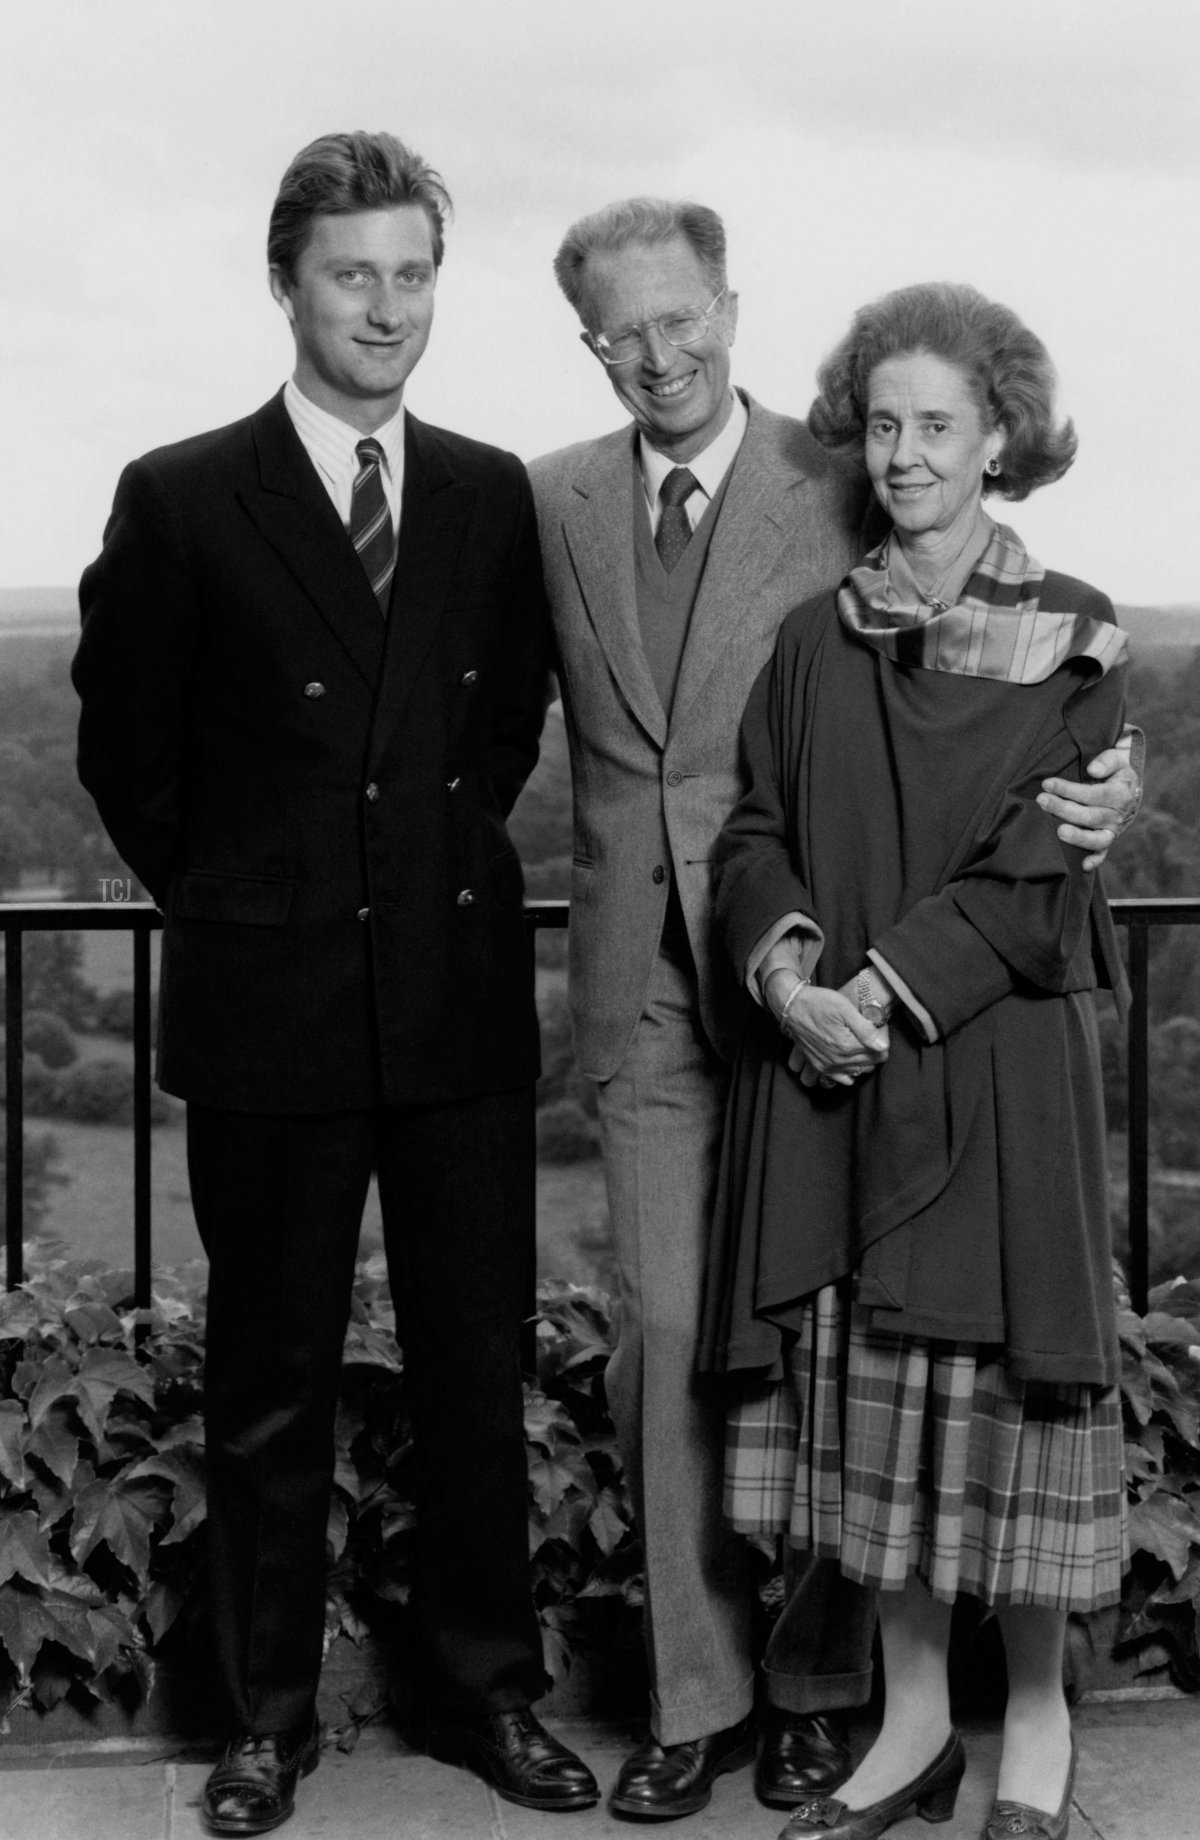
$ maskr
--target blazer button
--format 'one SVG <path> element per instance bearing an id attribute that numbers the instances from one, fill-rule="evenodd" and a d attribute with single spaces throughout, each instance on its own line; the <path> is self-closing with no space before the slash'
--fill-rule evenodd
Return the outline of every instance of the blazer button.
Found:
<path id="1" fill-rule="evenodd" d="M 457 904 L 460 906 L 469 906 L 474 904 L 476 900 L 476 895 L 472 889 L 468 888 L 461 891 L 457 897 Z"/>
<path id="2" fill-rule="evenodd" d="M 676 770 L 671 770 L 666 776 L 667 784 L 672 787 L 677 786 L 682 783 L 683 777 L 682 773 Z"/>
<path id="3" fill-rule="evenodd" d="M 306 698 L 315 699 L 322 697 L 326 694 L 326 687 L 322 682 L 313 681 L 304 686 L 303 694 Z"/>
<path id="4" fill-rule="evenodd" d="M 365 796 L 368 801 L 374 803 L 380 798 L 380 787 L 374 782 L 370 782 L 365 789 Z"/>
<path id="5" fill-rule="evenodd" d="M 462 674 L 460 681 L 461 685 L 465 686 L 469 686 L 475 683 L 478 677 L 478 670 L 471 669 Z"/>
<path id="6" fill-rule="evenodd" d="M 448 791 L 452 793 L 457 791 L 461 783 L 461 776 L 457 776 L 446 783 Z"/>
<path id="7" fill-rule="evenodd" d="M 666 878 L 666 869 L 661 865 L 657 865 L 653 870 L 652 875 L 652 879 L 655 884 L 662 884 Z"/>
<path id="8" fill-rule="evenodd" d="M 357 911 L 356 917 L 359 922 L 365 922 L 369 915 L 369 907 L 364 906 Z"/>

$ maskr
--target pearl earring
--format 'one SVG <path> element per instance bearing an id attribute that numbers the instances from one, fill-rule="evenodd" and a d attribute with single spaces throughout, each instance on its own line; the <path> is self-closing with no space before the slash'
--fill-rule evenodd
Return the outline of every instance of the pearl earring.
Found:
<path id="1" fill-rule="evenodd" d="M 991 476 L 998 476 L 1001 471 L 1000 461 L 995 457 L 990 457 L 986 463 L 985 468 L 985 472 Z"/>

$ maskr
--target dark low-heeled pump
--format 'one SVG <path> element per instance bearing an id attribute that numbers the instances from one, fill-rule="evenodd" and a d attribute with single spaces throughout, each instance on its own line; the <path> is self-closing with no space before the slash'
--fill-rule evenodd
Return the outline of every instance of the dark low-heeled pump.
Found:
<path id="1" fill-rule="evenodd" d="M 1065 1840 L 1068 1830 L 1078 1757 L 1075 1739 L 1072 1733 L 1070 1761 L 1066 1786 L 1059 1809 L 1052 1814 L 1029 1805 L 1009 1800 L 995 1800 L 982 1832 L 981 1840 L 1013 1840 L 1013 1836 L 1025 1836 L 1027 1840 Z"/>
<path id="2" fill-rule="evenodd" d="M 861 1809 L 851 1809 L 834 1796 L 811 1797 L 798 1805 L 783 1829 L 778 1840 L 861 1840 L 872 1840 L 914 1810 L 925 1820 L 935 1824 L 951 1820 L 965 1767 L 965 1755 L 959 1734 L 953 1730 L 945 1745 L 925 1770 L 895 1793 Z"/>

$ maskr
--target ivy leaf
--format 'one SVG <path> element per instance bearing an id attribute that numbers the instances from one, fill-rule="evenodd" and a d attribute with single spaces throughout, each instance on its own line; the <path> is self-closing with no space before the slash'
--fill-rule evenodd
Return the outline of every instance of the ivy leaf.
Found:
<path id="1" fill-rule="evenodd" d="M 85 1612 L 93 1646 L 93 1664 L 98 1675 L 122 1658 L 134 1663 L 139 1652 L 136 1633 L 130 1621 L 110 1604 L 88 1605 Z"/>
<path id="2" fill-rule="evenodd" d="M 559 1679 L 569 1671 L 571 1663 L 570 1649 L 562 1631 L 563 1613 L 555 1607 L 547 1607 L 539 1612 L 543 1652 L 543 1662 L 546 1672 L 554 1679 Z"/>
<path id="3" fill-rule="evenodd" d="M 1149 1300 L 1153 1312 L 1164 1312 L 1174 1315 L 1190 1316 L 1200 1327 L 1200 1282 L 1175 1279 L 1151 1289 Z"/>
<path id="4" fill-rule="evenodd" d="M 22 1492 L 27 1488 L 29 1479 L 25 1463 L 26 1412 L 16 1400 L 6 1399 L 0 1402 L 0 1475 Z"/>
<path id="5" fill-rule="evenodd" d="M 340 1559 L 345 1548 L 348 1535 L 349 1519 L 345 1504 L 336 1494 L 331 1500 L 327 1525 L 326 1542 L 329 1553 L 335 1562 Z"/>
<path id="6" fill-rule="evenodd" d="M 1139 1358 L 1145 1353 L 1146 1342 L 1141 1318 L 1128 1309 L 1117 1308 L 1117 1326 L 1120 1341 Z"/>
<path id="7" fill-rule="evenodd" d="M 1154 1591 L 1148 1601 L 1147 1607 L 1160 1605 L 1171 1605 L 1191 1602 L 1195 1604 L 1200 1614 L 1200 1557 L 1197 1557 L 1188 1568 L 1182 1579 L 1171 1588 L 1160 1587 Z"/>
<path id="8" fill-rule="evenodd" d="M 122 1349 L 90 1348 L 85 1354 L 75 1377 L 75 1391 L 81 1415 L 98 1442 L 103 1436 L 109 1412 L 118 1393 L 132 1394 L 151 1407 L 155 1404 L 154 1382 L 147 1370 Z"/>
<path id="9" fill-rule="evenodd" d="M 148 1573 L 150 1521 L 132 1492 L 113 1487 L 109 1481 L 99 1480 L 83 1491 L 76 1501 L 70 1538 L 70 1550 L 80 1566 L 101 1543 L 106 1544 L 116 1559 L 135 1575 L 141 1585 L 145 1585 Z"/>
<path id="10" fill-rule="evenodd" d="M 0 1511 L 0 1585 L 5 1585 L 11 1578 L 19 1577 L 44 1588 L 50 1587 L 52 1557 L 46 1536 L 39 1526 L 37 1514 L 31 1509 Z"/>
<path id="11" fill-rule="evenodd" d="M 1184 1443 L 1193 1449 L 1200 1448 L 1200 1407 L 1183 1393 L 1180 1388 L 1164 1401 L 1164 1407 L 1171 1419 L 1177 1433 Z"/>
<path id="12" fill-rule="evenodd" d="M 547 1516 L 552 1514 L 573 1480 L 570 1470 L 561 1464 L 545 1459 L 534 1458 L 528 1465 L 529 1482 L 539 1509 Z"/>
<path id="13" fill-rule="evenodd" d="M 91 1605 L 56 1589 L 43 1594 L 15 1589 L 0 1592 L 0 1640 L 11 1658 L 22 1686 L 28 1685 L 43 1642 L 52 1641 L 95 1668 L 105 1655 L 112 1657 L 120 1643 L 134 1634 L 120 1614 L 106 1607 Z"/>
<path id="14" fill-rule="evenodd" d="M 29 1401 L 29 1415 L 31 1428 L 36 1429 L 49 1410 L 57 1401 L 73 1398 L 75 1387 L 75 1372 L 59 1357 L 55 1356 L 43 1363 L 38 1380 Z"/>
<path id="15" fill-rule="evenodd" d="M 121 1318 L 105 1302 L 87 1302 L 66 1310 L 64 1320 L 80 1342 L 86 1345 L 94 1344 L 104 1336 L 123 1333 Z"/>
<path id="16" fill-rule="evenodd" d="M 26 1358 L 19 1361 L 14 1366 L 10 1383 L 6 1390 L 11 1396 L 28 1401 L 42 1375 L 45 1365 L 45 1356 L 36 1359 Z"/>
<path id="17" fill-rule="evenodd" d="M 180 1422 L 164 1429 L 155 1439 L 155 1446 L 160 1452 L 185 1447 L 200 1456 L 204 1455 L 205 1437 L 203 1420 L 200 1415 L 194 1414 Z"/>
<path id="18" fill-rule="evenodd" d="M 1175 1496 L 1160 1492 L 1134 1505 L 1130 1512 L 1129 1529 L 1131 1545 L 1148 1551 L 1168 1564 L 1177 1582 L 1184 1577 L 1193 1556 L 1193 1546 L 1200 1546 L 1200 1523 L 1187 1504 Z"/>
<path id="19" fill-rule="evenodd" d="M 1158 1346 L 1171 1345 L 1187 1347 L 1195 1343 L 1198 1339 L 1196 1326 L 1173 1314 L 1153 1312 L 1143 1320 L 1147 1342 Z"/>
<path id="20" fill-rule="evenodd" d="M 1143 1428 L 1137 1439 L 1127 1439 L 1125 1443 L 1125 1464 L 1126 1476 L 1129 1481 L 1151 1481 L 1156 1483 L 1162 1474 L 1164 1462 L 1164 1434 L 1161 1426 L 1150 1425 Z"/>
<path id="21" fill-rule="evenodd" d="M 61 1399 L 52 1402 L 25 1442 L 27 1454 L 38 1459 L 64 1486 L 70 1487 L 76 1474 L 79 1458 L 79 1438 L 71 1428 L 65 1405 Z"/>
<path id="22" fill-rule="evenodd" d="M 124 1472 L 122 1481 L 128 1483 L 144 1477 L 159 1477 L 169 1482 L 173 1491 L 171 1504 L 172 1524 L 159 1545 L 181 1544 L 204 1520 L 207 1512 L 204 1471 L 199 1456 L 186 1445 L 161 1450 L 155 1455 L 139 1461 Z M 160 1516 L 152 1511 L 149 1518 L 157 1520 Z"/>
<path id="23" fill-rule="evenodd" d="M 544 1529 L 538 1528 L 536 1522 L 530 1522 L 531 1541 L 535 1527 L 539 1533 L 538 1545 L 545 1539 L 557 1539 L 565 1541 L 570 1548 L 576 1549 L 593 1510 L 593 1503 L 583 1496 L 575 1499 L 564 1498 L 546 1522 Z"/>
<path id="24" fill-rule="evenodd" d="M 627 1519 L 613 1490 L 605 1487 L 598 1504 L 589 1518 L 588 1524 L 602 1553 L 607 1558 L 615 1551 L 626 1531 Z"/>
<path id="25" fill-rule="evenodd" d="M 44 1326 L 44 1312 L 36 1298 L 23 1289 L 0 1294 L 0 1340 L 26 1341 Z"/>
<path id="26" fill-rule="evenodd" d="M 19 1687 L 30 1686 L 32 1669 L 44 1641 L 54 1633 L 43 1609 L 43 1599 L 37 1594 L 14 1590 L 0 1592 L 0 1643 L 6 1651 L 17 1674 Z"/>
<path id="27" fill-rule="evenodd" d="M 1148 1424 L 1154 1409 L 1154 1395 L 1149 1374 L 1139 1362 L 1125 1358 L 1119 1388 L 1140 1427 Z"/>
<path id="28" fill-rule="evenodd" d="M 143 1609 L 143 1613 L 153 1641 L 158 1644 L 175 1621 L 183 1604 L 183 1598 L 180 1592 L 163 1580 L 155 1580 L 151 1584 Z"/>
<path id="29" fill-rule="evenodd" d="M 385 1544 L 394 1537 L 408 1532 L 417 1524 L 417 1513 L 414 1505 L 406 1501 L 395 1501 L 388 1505 L 382 1517 L 381 1530 L 382 1540 Z"/>
<path id="30" fill-rule="evenodd" d="M 369 1632 L 369 1627 L 358 1615 L 347 1601 L 343 1600 L 337 1605 L 336 1616 L 336 1628 L 334 1633 L 343 1633 L 357 1646 L 361 1646 Z"/>
<path id="31" fill-rule="evenodd" d="M 524 1414 L 524 1431 L 527 1442 L 538 1444 L 549 1453 L 556 1449 L 559 1439 L 558 1434 L 563 1425 L 568 1423 L 562 1407 L 558 1402 L 541 1395 L 530 1395 L 525 1399 Z"/>
<path id="32" fill-rule="evenodd" d="M 56 1660 L 48 1660 L 44 1654 L 39 1655 L 31 1670 L 31 1680 L 34 1697 L 39 1707 L 48 1712 L 54 1710 L 77 1680 L 78 1676 L 68 1671 Z"/>

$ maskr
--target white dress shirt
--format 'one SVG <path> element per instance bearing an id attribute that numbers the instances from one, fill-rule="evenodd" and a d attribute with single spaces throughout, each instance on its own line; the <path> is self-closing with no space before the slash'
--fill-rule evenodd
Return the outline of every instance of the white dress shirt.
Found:
<path id="1" fill-rule="evenodd" d="M 739 449 L 748 424 L 748 412 L 740 396 L 733 390 L 731 413 L 724 427 L 710 444 L 684 464 L 697 481 L 697 490 L 691 493 L 685 503 L 685 509 L 693 532 L 721 485 Z M 652 532 L 656 532 L 662 515 L 661 488 L 666 476 L 680 463 L 658 451 L 641 435 L 639 439 L 639 456 Z"/>
<path id="2" fill-rule="evenodd" d="M 349 528 L 354 480 L 361 469 L 356 450 L 357 444 L 366 437 L 359 431 L 309 400 L 292 379 L 284 385 L 284 405 L 303 444 L 345 527 Z M 384 460 L 381 470 L 385 494 L 391 512 L 393 532 L 398 535 L 403 484 L 405 424 L 403 404 L 396 413 L 370 436 L 383 448 Z"/>

